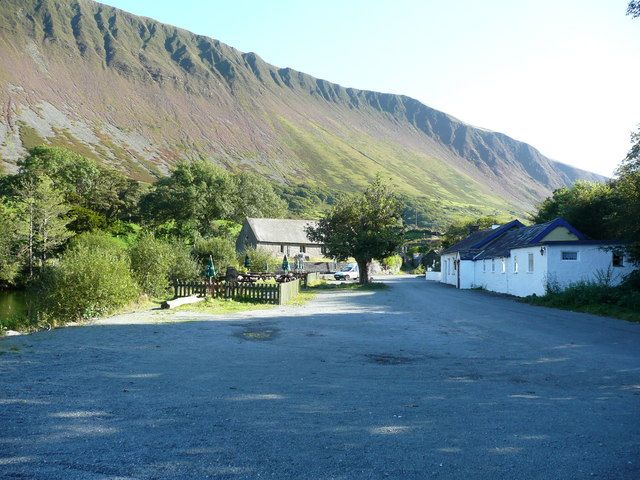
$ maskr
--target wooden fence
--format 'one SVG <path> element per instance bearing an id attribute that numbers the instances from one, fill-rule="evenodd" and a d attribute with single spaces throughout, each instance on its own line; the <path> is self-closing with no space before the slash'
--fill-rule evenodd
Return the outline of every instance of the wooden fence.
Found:
<path id="1" fill-rule="evenodd" d="M 214 298 L 220 298 L 283 305 L 298 295 L 300 286 L 300 280 L 296 279 L 287 282 L 275 283 L 228 282 L 224 281 L 204 282 L 181 282 L 179 281 L 174 283 L 174 294 L 175 298 L 196 295 L 202 296 L 208 295 Z"/>

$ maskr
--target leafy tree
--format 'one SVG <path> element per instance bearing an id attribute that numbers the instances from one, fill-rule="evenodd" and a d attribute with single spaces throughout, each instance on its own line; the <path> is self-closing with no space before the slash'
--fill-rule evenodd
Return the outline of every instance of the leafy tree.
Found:
<path id="1" fill-rule="evenodd" d="M 61 147 L 40 146 L 30 149 L 26 158 L 17 163 L 20 168 L 18 174 L 7 182 L 8 186 L 13 185 L 14 189 L 27 178 L 47 176 L 52 180 L 54 188 L 63 194 L 65 201 L 71 205 L 83 207 L 85 214 L 89 209 L 111 221 L 118 219 L 129 220 L 136 218 L 138 204 L 142 189 L 139 183 L 127 177 L 114 169 L 98 165 L 95 161 Z"/>
<path id="2" fill-rule="evenodd" d="M 168 177 L 161 179 L 152 190 L 141 198 L 141 210 L 144 218 L 151 224 L 158 225 L 170 221 L 174 221 L 179 230 L 183 231 L 192 227 L 203 235 L 207 234 L 213 222 L 218 219 L 229 218 L 233 213 L 233 197 L 234 187 L 230 174 L 206 160 L 198 160 L 191 162 L 180 162 Z"/>
<path id="3" fill-rule="evenodd" d="M 595 239 L 606 239 L 616 236 L 605 219 L 612 214 L 614 207 L 611 186 L 608 184 L 579 181 L 570 187 L 564 187 L 554 191 L 552 196 L 546 199 L 539 205 L 538 210 L 532 217 L 533 223 L 545 223 L 560 216 L 585 234 Z"/>
<path id="4" fill-rule="evenodd" d="M 358 264 L 360 272 L 360 283 L 369 283 L 368 266 L 373 259 L 382 259 L 392 254 L 403 240 L 402 204 L 394 192 L 378 176 L 363 193 L 343 198 L 319 221 L 317 227 L 308 227 L 308 234 L 311 240 L 325 244 L 329 255 L 341 260 L 353 257 Z"/>
<path id="5" fill-rule="evenodd" d="M 221 274 L 228 267 L 238 267 L 234 242 L 228 238 L 222 237 L 212 237 L 204 238 L 200 237 L 196 241 L 193 248 L 193 253 L 203 270 L 211 255 L 215 267 Z"/>
<path id="6" fill-rule="evenodd" d="M 18 230 L 25 245 L 29 278 L 33 277 L 36 260 L 42 266 L 50 255 L 66 242 L 72 234 L 67 228 L 68 219 L 64 217 L 69 213 L 69 209 L 61 194 L 54 188 L 53 183 L 49 177 L 43 175 L 39 177 L 29 176 L 23 178 L 16 191 L 15 204 L 19 221 Z"/>
<path id="7" fill-rule="evenodd" d="M 246 217 L 255 217 L 278 218 L 282 216 L 286 211 L 286 204 L 275 192 L 271 183 L 264 178 L 256 174 L 248 172 L 243 172 L 233 176 L 234 190 L 234 209 L 231 219 L 241 224 Z"/>
<path id="8" fill-rule="evenodd" d="M 22 267 L 22 256 L 20 250 L 21 246 L 17 232 L 18 226 L 18 221 L 14 211 L 2 203 L 0 198 L 0 285 L 14 285 Z"/>
<path id="9" fill-rule="evenodd" d="M 69 229 L 76 233 L 81 233 L 89 231 L 102 230 L 108 228 L 108 221 L 104 216 L 88 208 L 78 205 L 69 208 L 68 216 L 71 220 L 68 225 Z"/>
<path id="10" fill-rule="evenodd" d="M 480 230 L 489 228 L 493 225 L 497 224 L 504 223 L 505 219 L 494 216 L 483 216 L 476 218 L 462 217 L 453 220 L 445 230 L 442 240 L 442 247 L 446 248 L 460 241 L 469 235 L 472 230 Z"/>
<path id="11" fill-rule="evenodd" d="M 627 250 L 636 263 L 640 265 L 640 130 L 631 136 L 632 146 L 625 159 L 616 171 L 616 177 L 611 183 L 613 194 L 612 204 L 614 205 L 613 212 L 607 219 L 612 229 L 617 233 L 619 238 L 625 239 L 629 242 Z"/>

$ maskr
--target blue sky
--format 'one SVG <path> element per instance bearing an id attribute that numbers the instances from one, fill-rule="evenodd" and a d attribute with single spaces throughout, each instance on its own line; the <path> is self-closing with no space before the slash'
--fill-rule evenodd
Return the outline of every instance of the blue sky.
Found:
<path id="1" fill-rule="evenodd" d="M 308 2 L 285 0 L 257 1 L 248 0 L 218 1 L 194 0 L 103 0 L 108 4 L 215 38 L 241 50 L 257 52 L 265 61 L 281 67 L 290 67 L 346 86 L 408 95 L 474 125 L 502 132 L 531 144 L 553 159 L 610 176 L 629 148 L 629 135 L 640 122 L 640 96 L 636 95 L 640 69 L 640 21 L 625 16 L 627 0 L 363 0 Z"/>

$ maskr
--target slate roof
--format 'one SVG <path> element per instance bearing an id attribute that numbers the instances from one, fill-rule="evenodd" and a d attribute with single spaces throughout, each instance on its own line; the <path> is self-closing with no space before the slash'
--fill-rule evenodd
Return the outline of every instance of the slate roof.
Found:
<path id="1" fill-rule="evenodd" d="M 510 250 L 539 244 L 546 235 L 557 227 L 565 227 L 575 235 L 579 241 L 586 241 L 588 237 L 576 229 L 562 218 L 557 218 L 552 221 L 544 223 L 509 230 L 497 238 L 486 245 L 474 258 L 474 260 L 510 256 Z M 546 243 L 554 243 L 552 242 L 543 242 Z"/>
<path id="2" fill-rule="evenodd" d="M 320 244 L 310 240 L 306 235 L 305 227 L 318 225 L 316 221 L 310 220 L 284 219 L 256 218 L 248 218 L 246 219 L 258 242 L 276 243 L 285 244 Z"/>
<path id="3" fill-rule="evenodd" d="M 462 260 L 472 259 L 480 252 L 483 246 L 502 235 L 511 229 L 521 227 L 524 225 L 517 220 L 513 220 L 496 228 L 491 228 L 477 231 L 472 233 L 466 238 L 444 250 L 441 254 L 448 254 L 458 252 Z"/>
<path id="4" fill-rule="evenodd" d="M 578 242 L 589 242 L 588 237 L 576 229 L 564 219 L 557 218 L 549 222 L 527 226 L 516 220 L 503 225 L 495 229 L 487 229 L 472 233 L 466 238 L 442 252 L 444 254 L 459 252 L 461 260 L 477 260 L 489 258 L 506 257 L 510 256 L 510 250 L 540 244 L 546 235 L 557 227 L 565 227 L 578 238 Z"/>

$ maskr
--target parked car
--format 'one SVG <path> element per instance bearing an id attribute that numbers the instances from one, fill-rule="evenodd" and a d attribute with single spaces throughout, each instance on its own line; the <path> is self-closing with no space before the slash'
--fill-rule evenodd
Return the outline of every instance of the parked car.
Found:
<path id="1" fill-rule="evenodd" d="M 337 280 L 355 280 L 359 278 L 359 271 L 358 266 L 355 262 L 351 264 L 347 264 L 343 269 L 339 271 L 334 274 L 334 278 Z"/>

